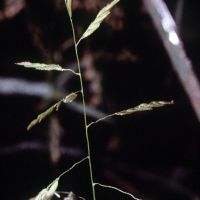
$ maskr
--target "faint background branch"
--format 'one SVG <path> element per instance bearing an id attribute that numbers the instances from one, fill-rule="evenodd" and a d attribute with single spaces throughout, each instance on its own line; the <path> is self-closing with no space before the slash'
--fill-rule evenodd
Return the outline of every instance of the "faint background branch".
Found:
<path id="1" fill-rule="evenodd" d="M 161 38 L 171 61 L 172 65 L 178 76 L 182 84 L 182 85 L 189 97 L 194 110 L 200 123 L 200 87 L 199 82 L 193 70 L 192 63 L 186 55 L 181 39 L 178 34 L 176 25 L 166 5 L 163 0 L 144 0 L 145 7 L 153 21 L 154 24 Z M 181 6 L 183 5 L 178 5 Z"/>
<path id="2" fill-rule="evenodd" d="M 33 82 L 15 78 L 0 78 L 0 94 L 5 95 L 23 95 L 39 97 L 49 100 L 57 100 L 57 101 L 65 96 L 66 96 L 67 92 L 63 94 L 63 91 L 59 91 L 55 89 L 56 88 L 47 83 L 39 82 Z M 87 110 L 88 116 L 89 116 L 95 119 L 98 119 L 103 117 L 107 114 L 91 106 L 87 106 Z M 73 102 L 69 104 L 66 104 L 66 106 L 72 109 L 77 112 L 82 113 L 82 105 L 78 102 Z M 113 120 L 107 120 L 104 122 L 109 122 Z"/>
<path id="3" fill-rule="evenodd" d="M 0 155 L 11 155 L 19 153 L 26 151 L 33 151 L 44 152 L 48 153 L 49 152 L 49 148 L 48 144 L 43 143 L 38 141 L 34 141 L 28 142 L 29 141 L 26 141 L 13 145 L 2 147 L 0 149 Z M 61 145 L 60 150 L 61 155 L 65 156 L 80 157 L 83 155 L 83 150 L 78 148 L 70 147 L 66 147 L 62 146 Z"/>
<path id="4" fill-rule="evenodd" d="M 3 10 L 0 11 L 0 22 L 6 19 L 8 19 L 12 18 L 18 14 L 25 8 L 26 4 L 25 0 L 7 0 L 4 5 Z"/>

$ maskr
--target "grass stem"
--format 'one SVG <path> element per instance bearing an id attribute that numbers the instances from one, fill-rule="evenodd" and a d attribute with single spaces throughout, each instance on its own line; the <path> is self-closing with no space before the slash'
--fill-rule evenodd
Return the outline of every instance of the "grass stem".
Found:
<path id="1" fill-rule="evenodd" d="M 85 133 L 87 145 L 88 160 L 89 164 L 89 168 L 91 184 L 92 190 L 93 200 L 96 200 L 95 190 L 93 176 L 92 165 L 91 158 L 90 141 L 89 142 L 88 128 L 87 119 L 86 106 L 84 92 L 83 82 L 81 70 L 79 56 L 77 47 L 76 36 L 74 27 L 72 19 L 70 18 L 71 25 L 73 34 L 74 45 L 76 57 L 78 70 L 80 82 L 82 98 L 83 109 L 84 121 Z"/>

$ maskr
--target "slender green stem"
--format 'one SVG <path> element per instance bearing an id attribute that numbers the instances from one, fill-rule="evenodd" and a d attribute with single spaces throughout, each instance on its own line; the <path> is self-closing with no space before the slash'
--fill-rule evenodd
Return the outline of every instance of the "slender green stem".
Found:
<path id="1" fill-rule="evenodd" d="M 69 169 L 65 171 L 56 178 L 60 178 L 64 175 L 69 172 L 75 167 L 83 162 L 87 159 L 89 159 L 88 155 L 87 157 L 86 157 L 72 165 Z"/>
<path id="2" fill-rule="evenodd" d="M 88 160 L 89 164 L 89 168 L 91 183 L 92 190 L 93 200 L 96 200 L 95 190 L 93 176 L 92 166 L 91 159 L 90 143 L 89 139 L 88 130 L 87 117 L 86 110 L 86 106 L 84 92 L 83 82 L 81 70 L 79 58 L 78 51 L 77 47 L 76 36 L 72 19 L 70 18 L 71 25 L 73 34 L 74 45 L 76 57 L 77 62 L 78 70 L 80 81 L 80 82 L 82 97 L 83 111 L 84 119 L 85 133 L 87 144 Z"/>

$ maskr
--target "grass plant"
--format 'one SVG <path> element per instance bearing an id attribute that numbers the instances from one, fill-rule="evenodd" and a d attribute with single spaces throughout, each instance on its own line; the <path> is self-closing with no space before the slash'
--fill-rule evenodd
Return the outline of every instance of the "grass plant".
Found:
<path id="1" fill-rule="evenodd" d="M 15 63 L 21 65 L 28 68 L 33 68 L 37 70 L 56 71 L 73 73 L 74 75 L 79 77 L 80 86 L 80 90 L 75 91 L 69 94 L 65 97 L 40 114 L 28 125 L 27 130 L 29 130 L 41 122 L 53 112 L 59 110 L 61 104 L 65 103 L 69 103 L 75 100 L 78 95 L 81 95 L 82 101 L 83 111 L 84 129 L 84 133 L 86 138 L 87 146 L 87 155 L 68 169 L 61 174 L 46 187 L 39 192 L 32 200 L 51 200 L 55 196 L 60 197 L 60 194 L 66 194 L 70 200 L 79 199 L 85 199 L 84 197 L 78 196 L 75 197 L 73 192 L 61 191 L 57 191 L 59 184 L 59 180 L 66 174 L 82 163 L 87 161 L 89 168 L 90 180 L 92 192 L 92 200 L 98 199 L 95 192 L 95 188 L 96 186 L 118 191 L 136 200 L 139 200 L 134 195 L 121 190 L 121 189 L 111 186 L 96 182 L 93 176 L 93 168 L 91 156 L 91 151 L 90 142 L 89 131 L 90 127 L 96 125 L 100 122 L 110 117 L 117 116 L 123 116 L 132 114 L 136 112 L 146 111 L 151 110 L 155 108 L 164 106 L 168 104 L 172 104 L 174 102 L 157 101 L 153 101 L 149 103 L 143 103 L 135 107 L 127 109 L 117 112 L 108 115 L 88 124 L 86 108 L 85 95 L 82 74 L 80 63 L 78 48 L 80 42 L 95 32 L 106 17 L 110 14 L 112 7 L 116 5 L 120 0 L 114 0 L 103 8 L 99 12 L 94 20 L 88 27 L 82 36 L 77 40 L 76 34 L 73 21 L 72 4 L 72 0 L 65 0 L 66 7 L 68 13 L 72 31 L 74 44 L 74 49 L 76 57 L 76 61 L 78 72 L 74 71 L 70 69 L 66 69 L 56 64 L 49 64 L 25 62 Z"/>

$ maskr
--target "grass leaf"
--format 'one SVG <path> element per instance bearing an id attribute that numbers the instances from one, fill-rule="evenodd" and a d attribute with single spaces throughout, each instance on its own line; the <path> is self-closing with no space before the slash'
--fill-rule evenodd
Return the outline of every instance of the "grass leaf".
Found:
<path id="1" fill-rule="evenodd" d="M 65 2 L 70 19 L 71 17 L 72 19 L 72 0 L 65 0 Z"/>
<path id="2" fill-rule="evenodd" d="M 75 100 L 78 95 L 76 94 L 78 93 L 72 93 L 68 95 L 62 100 L 64 103 L 70 103 Z"/>
<path id="3" fill-rule="evenodd" d="M 46 196 L 48 199 L 52 198 L 58 186 L 58 184 L 59 178 L 56 178 L 48 187 Z"/>
<path id="4" fill-rule="evenodd" d="M 29 199 L 30 200 L 51 200 L 53 197 L 53 195 L 59 196 L 59 193 L 61 194 L 64 193 L 63 194 L 67 193 L 65 194 L 70 194 L 70 192 L 68 193 L 69 192 L 56 192 L 59 182 L 60 178 L 64 175 L 71 171 L 74 168 L 86 160 L 88 160 L 88 156 L 85 157 L 81 160 L 73 164 L 69 169 L 65 171 L 61 174 L 51 183 L 45 188 L 40 191 L 36 197 Z M 85 200 L 84 198 L 80 197 L 78 198 Z"/>
<path id="5" fill-rule="evenodd" d="M 23 66 L 27 68 L 32 68 L 37 70 L 46 71 L 69 71 L 76 75 L 79 75 L 79 73 L 77 73 L 73 70 L 71 69 L 67 69 L 63 68 L 59 65 L 55 64 L 51 64 L 37 63 L 33 63 L 27 61 L 23 62 L 20 62 L 15 64 Z"/>
<path id="6" fill-rule="evenodd" d="M 119 0 L 113 0 L 110 4 L 106 5 L 103 9 L 100 10 L 95 19 L 89 26 L 82 36 L 79 40 L 77 44 L 77 46 L 79 42 L 83 39 L 87 37 L 93 33 L 95 30 L 96 32 L 96 28 L 97 30 L 103 20 L 110 14 L 110 11 L 113 6 L 119 2 Z"/>
<path id="7" fill-rule="evenodd" d="M 47 188 L 41 190 L 36 197 L 30 199 L 33 200 L 51 200 L 53 197 L 55 193 L 58 186 L 58 184 L 59 178 L 57 178 L 48 186 L 47 187 Z"/>
<path id="8" fill-rule="evenodd" d="M 51 70 L 62 71 L 66 70 L 64 69 L 60 66 L 56 64 L 51 64 L 37 63 L 33 63 L 25 61 L 26 62 L 15 63 L 18 65 L 19 65 L 23 66 L 27 68 L 33 68 L 38 70 L 53 71 Z"/>
<path id="9" fill-rule="evenodd" d="M 42 113 L 37 116 L 37 118 L 32 121 L 30 121 L 32 122 L 28 125 L 27 130 L 29 130 L 34 126 L 39 123 L 52 113 L 54 111 L 58 111 L 58 110 L 60 107 L 62 103 L 69 103 L 75 100 L 75 99 L 78 95 L 77 96 L 77 92 L 72 92 L 74 93 L 71 93 L 61 100 L 52 106 Z"/>
<path id="10" fill-rule="evenodd" d="M 163 107 L 163 106 L 172 104 L 175 102 L 171 101 L 153 101 L 149 103 L 143 103 L 133 108 L 131 108 L 118 112 L 110 114 L 95 121 L 90 123 L 87 127 L 89 128 L 91 125 L 96 124 L 102 121 L 107 119 L 108 118 L 115 116 L 121 116 L 128 115 L 132 114 L 136 112 L 146 111 L 153 110 L 153 108 Z"/>
<path id="11" fill-rule="evenodd" d="M 152 108 L 155 108 L 162 107 L 166 105 L 173 104 L 173 101 L 168 102 L 164 101 L 153 101 L 149 103 L 143 103 L 133 108 L 132 108 L 118 112 L 115 113 L 115 115 L 122 116 L 131 114 L 137 112 L 152 110 L 154 109 Z"/>
<path id="12" fill-rule="evenodd" d="M 58 102 L 52 106 L 42 113 L 38 115 L 36 119 L 35 119 L 28 125 L 27 130 L 29 130 L 34 126 L 39 123 L 43 120 L 48 116 L 55 110 L 57 111 L 58 110 L 60 106 L 62 101 L 60 101 Z"/>

